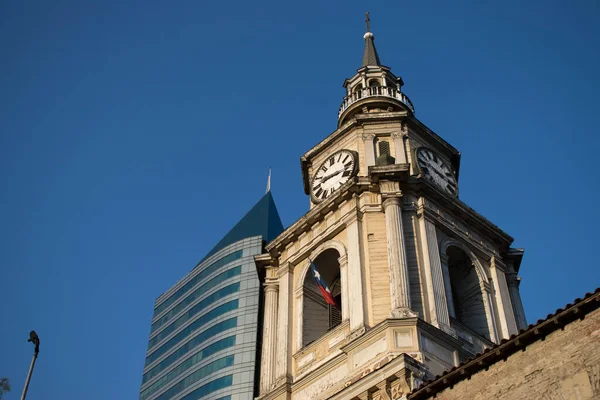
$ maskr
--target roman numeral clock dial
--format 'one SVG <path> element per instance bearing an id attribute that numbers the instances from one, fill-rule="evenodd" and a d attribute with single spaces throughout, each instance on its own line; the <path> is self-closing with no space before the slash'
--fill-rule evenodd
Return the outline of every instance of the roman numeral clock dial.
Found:
<path id="1" fill-rule="evenodd" d="M 456 197 L 458 190 L 457 182 L 454 174 L 447 164 L 438 156 L 434 152 L 427 148 L 422 147 L 417 150 L 417 162 L 423 176 L 450 194 Z"/>
<path id="2" fill-rule="evenodd" d="M 314 174 L 311 185 L 311 196 L 314 203 L 319 203 L 327 198 L 344 184 L 357 173 L 357 164 L 354 152 L 347 150 L 340 150 L 329 156 L 319 167 Z"/>

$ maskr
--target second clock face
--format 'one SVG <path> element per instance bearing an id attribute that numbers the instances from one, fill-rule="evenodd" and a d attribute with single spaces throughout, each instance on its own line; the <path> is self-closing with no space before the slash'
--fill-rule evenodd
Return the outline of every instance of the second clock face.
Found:
<path id="1" fill-rule="evenodd" d="M 456 179 L 452 171 L 446 163 L 438 156 L 434 152 L 427 148 L 422 147 L 417 150 L 417 161 L 420 169 L 424 177 L 436 184 L 450 194 L 456 196 L 457 194 L 457 184 Z"/>
<path id="2" fill-rule="evenodd" d="M 311 185 L 311 189 L 313 201 L 318 202 L 323 201 L 350 179 L 356 172 L 356 160 L 353 152 L 346 150 L 341 150 L 328 157 L 316 171 L 313 177 Z"/>

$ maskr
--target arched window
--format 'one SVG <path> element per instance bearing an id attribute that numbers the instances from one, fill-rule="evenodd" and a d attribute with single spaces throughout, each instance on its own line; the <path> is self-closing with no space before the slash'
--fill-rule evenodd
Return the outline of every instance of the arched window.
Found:
<path id="1" fill-rule="evenodd" d="M 354 89 L 353 96 L 355 100 L 361 98 L 362 96 L 362 91 L 363 87 L 362 84 L 358 84 Z"/>
<path id="2" fill-rule="evenodd" d="M 331 329 L 339 325 L 342 320 L 341 310 L 342 306 L 342 301 L 340 279 L 340 265 L 338 259 L 341 257 L 338 251 L 330 248 L 322 252 L 313 260 L 312 260 L 321 279 L 329 289 L 332 295 L 335 300 L 336 306 L 328 304 L 313 276 L 312 270 L 308 268 L 303 284 L 303 305 L 302 328 L 302 345 L 305 346 L 320 337 Z"/>
<path id="3" fill-rule="evenodd" d="M 484 291 L 473 260 L 465 251 L 457 246 L 450 245 L 446 251 L 449 281 L 451 291 L 447 291 L 450 315 L 457 322 L 472 331 L 489 340 L 493 340 L 491 334 L 486 311 L 486 300 Z"/>
<path id="4" fill-rule="evenodd" d="M 381 85 L 378 79 L 371 79 L 369 82 L 369 86 L 370 94 L 373 95 L 381 95 Z"/>

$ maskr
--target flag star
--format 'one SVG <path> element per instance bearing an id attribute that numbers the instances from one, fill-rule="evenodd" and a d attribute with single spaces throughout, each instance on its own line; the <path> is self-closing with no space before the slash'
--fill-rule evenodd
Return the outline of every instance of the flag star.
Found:
<path id="1" fill-rule="evenodd" d="M 319 272 L 315 269 L 313 271 L 315 277 L 320 280 L 320 276 Z"/>

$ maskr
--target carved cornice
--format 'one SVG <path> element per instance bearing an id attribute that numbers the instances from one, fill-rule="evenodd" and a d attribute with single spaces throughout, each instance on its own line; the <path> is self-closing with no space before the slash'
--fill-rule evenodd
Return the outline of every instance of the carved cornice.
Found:
<path id="1" fill-rule="evenodd" d="M 470 225 L 481 231 L 486 235 L 490 236 L 492 241 L 497 242 L 499 246 L 507 248 L 514 239 L 509 235 L 497 226 L 460 200 L 459 199 L 441 191 L 437 186 L 420 177 L 416 179 L 412 178 L 410 183 L 417 182 L 421 187 L 422 191 L 421 196 L 429 195 L 433 195 L 435 201 L 439 200 L 445 205 L 439 208 L 449 213 L 453 213 L 456 218 L 462 221 L 466 225 Z M 436 218 L 440 216 L 432 206 L 432 202 L 428 196 L 425 203 L 426 208 L 432 210 Z"/>
<path id="2" fill-rule="evenodd" d="M 417 216 L 420 218 L 424 218 L 428 221 L 436 225 L 440 224 L 445 228 L 477 250 L 484 255 L 488 260 L 496 253 L 496 249 L 485 241 L 483 240 L 479 240 L 470 232 L 466 232 L 459 229 L 460 225 L 455 222 L 459 219 L 449 219 L 444 215 L 443 215 L 426 203 L 425 205 L 420 205 L 417 210 Z M 469 220 L 460 222 L 467 227 Z"/>
<path id="3" fill-rule="evenodd" d="M 395 164 L 376 166 L 368 166 L 368 174 L 371 181 L 377 183 L 381 180 L 387 179 L 397 181 L 397 180 L 404 181 L 408 179 L 410 172 L 410 165 L 407 163 L 403 164 Z"/>
<path id="4" fill-rule="evenodd" d="M 264 254 L 259 254 L 254 256 L 254 261 L 258 268 L 263 268 L 276 267 L 277 265 L 277 259 L 273 258 L 271 254 L 267 253 L 262 253 Z"/>
<path id="5" fill-rule="evenodd" d="M 276 258 L 276 252 L 281 253 L 288 244 L 295 241 L 303 233 L 311 229 L 313 225 L 324 220 L 329 213 L 338 209 L 343 202 L 351 198 L 355 195 L 369 190 L 369 182 L 360 182 L 356 178 L 350 181 L 341 187 L 336 195 L 314 207 L 284 231 L 266 246 L 266 250 Z"/>

